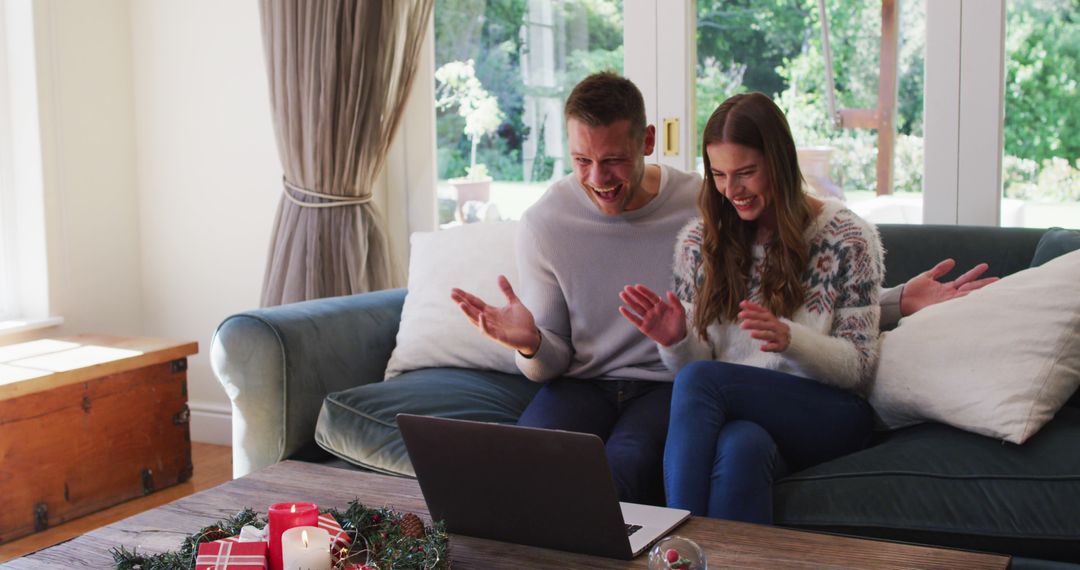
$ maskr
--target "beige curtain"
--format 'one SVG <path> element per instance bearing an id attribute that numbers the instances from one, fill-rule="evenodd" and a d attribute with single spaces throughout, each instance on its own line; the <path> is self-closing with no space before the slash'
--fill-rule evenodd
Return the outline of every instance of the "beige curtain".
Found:
<path id="1" fill-rule="evenodd" d="M 262 25 L 277 142 L 283 170 L 283 192 L 276 216 L 260 304 L 267 306 L 382 289 L 390 286 L 393 267 L 379 215 L 371 201 L 372 186 L 383 164 L 410 89 L 434 0 L 261 0 Z"/>

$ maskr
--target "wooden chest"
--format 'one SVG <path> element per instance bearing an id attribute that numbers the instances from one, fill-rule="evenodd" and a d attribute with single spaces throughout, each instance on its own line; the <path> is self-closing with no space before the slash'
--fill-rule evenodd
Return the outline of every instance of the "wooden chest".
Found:
<path id="1" fill-rule="evenodd" d="M 11 540 L 189 479 L 192 471 L 186 380 L 187 356 L 197 352 L 197 343 L 156 339 L 84 335 L 59 339 L 45 339 L 0 347 L 0 543 Z"/>

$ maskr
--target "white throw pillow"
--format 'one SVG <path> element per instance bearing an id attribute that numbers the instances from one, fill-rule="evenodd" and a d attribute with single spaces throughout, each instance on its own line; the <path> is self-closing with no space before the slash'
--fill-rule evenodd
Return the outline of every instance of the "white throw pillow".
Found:
<path id="1" fill-rule="evenodd" d="M 503 305 L 506 301 L 497 284 L 497 275 L 505 275 L 516 290 L 518 283 L 515 254 L 516 221 L 471 224 L 434 232 L 420 232 L 412 234 L 407 295 L 405 299 L 400 326 L 385 375 L 387 379 L 410 370 L 432 367 L 459 367 L 518 373 L 513 352 L 489 339 L 470 323 L 450 297 L 451 288 L 457 287 L 474 294 L 495 305 Z"/>
<path id="2" fill-rule="evenodd" d="M 879 365 L 869 399 L 884 424 L 891 429 L 926 421 L 945 423 L 961 429 L 1021 444 L 1047 423 L 1080 385 L 1080 251 L 1058 257 L 1042 266 L 1021 271 L 962 298 L 932 306 L 902 320 L 898 328 L 883 335 Z"/>

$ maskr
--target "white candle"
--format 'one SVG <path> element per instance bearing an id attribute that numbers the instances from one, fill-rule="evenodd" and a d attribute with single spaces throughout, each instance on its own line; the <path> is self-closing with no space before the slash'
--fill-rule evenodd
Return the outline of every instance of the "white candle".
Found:
<path id="1" fill-rule="evenodd" d="M 282 570 L 329 570 L 331 565 L 330 542 L 330 537 L 327 530 L 312 526 L 299 526 L 285 530 L 281 538 L 283 562 Z"/>

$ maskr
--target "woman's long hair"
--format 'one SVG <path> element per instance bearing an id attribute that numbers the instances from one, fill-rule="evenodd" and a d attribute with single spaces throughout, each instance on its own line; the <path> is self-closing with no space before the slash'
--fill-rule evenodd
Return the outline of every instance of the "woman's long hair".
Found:
<path id="1" fill-rule="evenodd" d="M 710 117 L 703 132 L 704 182 L 699 198 L 699 209 L 704 221 L 702 253 L 704 267 L 704 281 L 696 296 L 694 322 L 703 339 L 709 325 L 720 320 L 735 322 L 739 309 L 739 303 L 749 297 L 750 277 L 753 262 L 752 247 L 756 234 L 757 222 L 746 222 L 740 219 L 733 205 L 717 190 L 707 150 L 711 144 L 732 143 L 755 149 L 762 153 L 770 194 L 770 207 L 774 210 L 778 228 L 772 240 L 767 246 L 760 293 L 762 304 L 776 315 L 790 318 L 804 301 L 804 277 L 810 249 L 803 234 L 811 221 L 811 214 L 803 190 L 803 178 L 798 164 L 795 145 L 783 112 L 763 93 L 748 93 L 733 96 L 721 104 Z"/>

